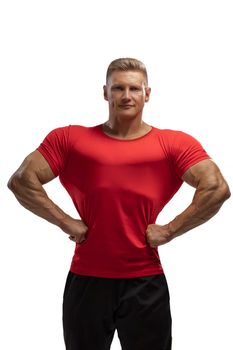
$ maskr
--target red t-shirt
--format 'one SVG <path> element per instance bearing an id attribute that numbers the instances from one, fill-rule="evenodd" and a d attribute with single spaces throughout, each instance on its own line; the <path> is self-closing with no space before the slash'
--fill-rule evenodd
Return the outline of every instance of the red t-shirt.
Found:
<path id="1" fill-rule="evenodd" d="M 182 185 L 182 176 L 189 167 L 202 160 L 210 158 L 198 141 L 191 136 L 180 131 L 162 130 L 154 127 L 145 135 L 133 140 L 120 140 L 105 134 L 102 129 L 102 124 L 90 127 L 74 125 L 58 128 L 50 132 L 38 148 L 49 164 L 54 174 L 59 176 L 61 182 L 71 197 L 80 217 L 88 227 L 86 238 L 81 244 L 77 244 L 71 265 L 71 271 L 77 274 L 110 278 L 131 278 L 163 273 L 163 269 L 159 257 L 157 248 L 151 248 L 146 239 L 146 231 L 148 224 L 153 224 L 161 210 Z"/>

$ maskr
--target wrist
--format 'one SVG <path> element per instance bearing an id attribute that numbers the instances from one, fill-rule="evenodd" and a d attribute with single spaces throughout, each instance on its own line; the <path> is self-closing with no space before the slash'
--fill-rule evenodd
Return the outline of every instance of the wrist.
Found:
<path id="1" fill-rule="evenodd" d="M 176 237 L 176 231 L 173 223 L 172 221 L 168 223 L 167 226 L 167 234 L 169 238 L 169 240 L 171 240 Z"/>
<path id="2" fill-rule="evenodd" d="M 60 219 L 58 225 L 58 227 L 66 233 L 67 233 L 68 229 L 70 225 L 70 221 L 72 218 L 68 215 L 66 215 Z"/>

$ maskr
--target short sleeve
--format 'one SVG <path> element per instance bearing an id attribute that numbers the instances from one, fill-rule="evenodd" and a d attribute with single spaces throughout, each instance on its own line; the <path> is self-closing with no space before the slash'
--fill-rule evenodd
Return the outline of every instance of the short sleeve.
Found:
<path id="1" fill-rule="evenodd" d="M 174 132 L 170 140 L 170 149 L 172 160 L 173 165 L 175 168 L 175 170 L 179 177 L 182 177 L 185 172 L 192 166 L 205 159 L 210 159 L 210 157 L 205 150 L 199 141 L 192 136 L 181 131 L 176 131 L 178 132 Z"/>
<path id="2" fill-rule="evenodd" d="M 49 164 L 55 176 L 60 174 L 64 168 L 66 163 L 69 151 L 69 132 L 70 126 L 66 126 L 64 127 L 56 128 L 49 133 L 37 149 L 45 158 Z"/>

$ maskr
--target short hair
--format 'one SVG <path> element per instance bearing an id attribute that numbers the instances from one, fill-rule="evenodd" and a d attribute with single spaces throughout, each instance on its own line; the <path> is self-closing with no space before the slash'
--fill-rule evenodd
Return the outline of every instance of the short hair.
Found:
<path id="1" fill-rule="evenodd" d="M 106 77 L 106 81 L 107 83 L 108 79 L 114 71 L 138 71 L 142 72 L 145 78 L 146 85 L 148 85 L 148 77 L 146 67 L 144 63 L 134 58 L 118 58 L 111 62 L 109 66 L 108 67 Z"/>

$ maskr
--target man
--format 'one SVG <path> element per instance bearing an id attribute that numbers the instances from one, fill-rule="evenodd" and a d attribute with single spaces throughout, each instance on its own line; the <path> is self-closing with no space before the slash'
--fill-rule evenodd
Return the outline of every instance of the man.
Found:
<path id="1" fill-rule="evenodd" d="M 127 58 L 114 60 L 108 68 L 104 96 L 109 106 L 109 119 L 105 123 L 90 127 L 72 125 L 55 129 L 48 134 L 37 150 L 28 155 L 19 168 L 12 176 L 8 185 L 18 200 L 24 207 L 62 229 L 76 245 L 75 252 L 65 286 L 63 304 L 63 321 L 65 345 L 67 350 L 109 350 L 116 329 L 123 350 L 170 350 L 172 341 L 170 305 L 168 287 L 158 253 L 158 246 L 162 245 L 205 222 L 217 213 L 224 201 L 231 196 L 229 188 L 219 169 L 197 140 L 181 131 L 161 130 L 145 123 L 142 119 L 144 104 L 149 101 L 151 90 L 148 86 L 147 72 L 143 63 L 135 59 Z M 195 188 L 195 194 L 189 206 L 172 221 L 164 225 L 155 225 L 156 217 L 165 205 L 179 189 L 184 181 Z M 43 185 L 56 177 L 59 176 L 61 182 L 70 195 L 81 219 L 72 218 L 54 203 L 46 194 Z"/>

